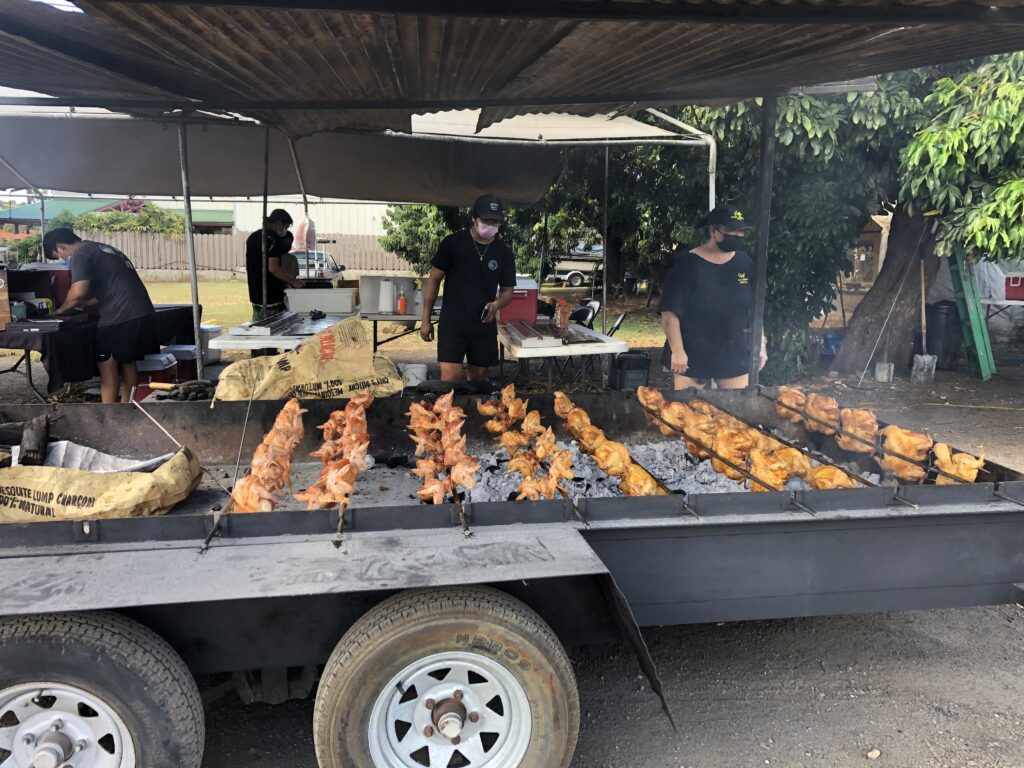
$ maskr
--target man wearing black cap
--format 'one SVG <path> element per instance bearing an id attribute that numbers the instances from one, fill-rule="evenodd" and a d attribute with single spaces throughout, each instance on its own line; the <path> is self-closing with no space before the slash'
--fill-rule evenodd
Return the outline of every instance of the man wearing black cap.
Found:
<path id="1" fill-rule="evenodd" d="M 420 332 L 424 342 L 433 340 L 431 312 L 443 279 L 445 291 L 438 329 L 438 357 L 443 381 L 460 381 L 463 362 L 467 362 L 467 379 L 472 382 L 486 381 L 488 367 L 498 364 L 498 354 L 496 317 L 499 310 L 511 302 L 516 279 L 514 254 L 509 247 L 497 239 L 498 231 L 505 218 L 504 205 L 495 195 L 482 195 L 475 201 L 471 213 L 471 227 L 444 238 L 432 262 L 425 291 Z"/>
<path id="2" fill-rule="evenodd" d="M 253 322 L 284 310 L 284 287 L 303 288 L 304 283 L 288 274 L 282 266 L 282 257 L 289 253 L 292 247 L 293 235 L 287 230 L 292 224 L 292 217 L 284 209 L 275 209 L 266 218 L 263 229 L 255 231 L 246 240 L 246 267 L 250 301 L 253 306 Z M 266 240 L 267 271 L 266 284 L 266 310 L 263 306 L 263 239 Z"/>
<path id="3" fill-rule="evenodd" d="M 728 205 L 716 207 L 697 224 L 707 228 L 708 241 L 679 257 L 665 278 L 659 310 L 666 339 L 661 360 L 666 371 L 673 373 L 675 389 L 704 388 L 713 380 L 719 388 L 741 388 L 747 386 L 750 337 L 749 322 L 753 298 L 753 261 L 745 250 L 744 235 L 750 228 L 740 210 Z M 761 341 L 761 367 L 767 360 L 763 335 Z"/>

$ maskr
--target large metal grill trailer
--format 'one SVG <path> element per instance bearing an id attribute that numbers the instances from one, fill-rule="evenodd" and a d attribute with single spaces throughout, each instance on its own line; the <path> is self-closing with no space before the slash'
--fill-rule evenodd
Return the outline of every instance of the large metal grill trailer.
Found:
<path id="1" fill-rule="evenodd" d="M 231 681 L 245 699 L 274 702 L 316 692 L 314 732 L 318 760 L 324 768 L 447 766 L 556 768 L 570 763 L 580 718 L 576 682 L 563 646 L 628 638 L 656 692 L 661 690 L 640 634 L 645 626 L 996 604 L 1017 601 L 1024 578 L 1024 475 L 990 462 L 975 484 L 862 486 L 853 490 L 705 493 L 634 498 L 581 496 L 577 502 L 467 502 L 432 506 L 409 499 L 407 398 L 377 400 L 367 412 L 375 467 L 362 475 L 349 513 L 292 509 L 251 515 L 220 515 L 238 454 L 248 403 L 172 403 L 146 406 L 153 418 L 196 455 L 215 477 L 168 515 L 155 518 L 1 525 L 0 536 L 0 768 L 122 768 L 126 766 L 199 768 L 204 740 L 203 709 L 196 678 Z M 4 406 L 5 421 L 23 420 L 45 411 L 62 416 L 53 429 L 58 435 L 118 455 L 161 455 L 174 446 L 142 413 L 129 406 Z M 610 437 L 631 445 L 661 441 L 655 452 L 678 456 L 679 440 L 658 434 L 633 395 L 615 393 L 572 397 Z M 707 392 L 700 396 L 838 462 L 871 462 L 776 416 L 771 400 L 755 393 Z M 253 402 L 241 454 L 244 466 L 280 408 L 280 403 Z M 340 403 L 310 400 L 305 441 L 297 457 L 318 448 L 320 424 Z M 481 456 L 497 449 L 467 397 L 469 453 Z M 530 404 L 567 441 L 549 396 L 530 396 Z"/>

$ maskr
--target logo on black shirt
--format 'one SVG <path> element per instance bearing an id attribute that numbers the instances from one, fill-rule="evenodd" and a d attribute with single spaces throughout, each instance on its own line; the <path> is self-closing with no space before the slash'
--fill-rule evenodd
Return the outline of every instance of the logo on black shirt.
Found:
<path id="1" fill-rule="evenodd" d="M 741 285 L 745 285 L 749 284 L 749 279 L 745 272 L 738 272 L 737 275 L 737 282 Z"/>
<path id="2" fill-rule="evenodd" d="M 492 271 L 497 271 L 499 265 L 497 260 L 493 259 L 488 261 L 488 268 Z"/>

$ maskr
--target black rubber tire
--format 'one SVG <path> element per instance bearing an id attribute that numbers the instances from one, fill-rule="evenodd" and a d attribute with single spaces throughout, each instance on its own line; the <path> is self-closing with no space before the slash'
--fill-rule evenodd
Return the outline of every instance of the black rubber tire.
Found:
<path id="1" fill-rule="evenodd" d="M 585 279 L 582 275 L 578 274 L 574 274 L 569 277 L 568 282 L 569 286 L 575 288 L 581 287 L 584 283 Z"/>
<path id="2" fill-rule="evenodd" d="M 532 726 L 530 744 L 520 765 L 531 768 L 566 768 L 572 759 L 578 735 L 580 712 L 576 681 L 570 662 L 559 640 L 540 616 L 519 601 L 493 588 L 472 586 L 408 591 L 391 597 L 364 615 L 343 637 L 324 668 L 314 709 L 314 739 L 320 768 L 371 768 L 374 764 L 368 748 L 368 721 L 374 702 L 391 678 L 419 658 L 446 651 L 475 651 L 508 669 L 523 687 L 530 703 Z"/>
<path id="3" fill-rule="evenodd" d="M 123 719 L 132 736 L 139 768 L 200 768 L 205 742 L 205 721 L 202 703 L 195 680 L 177 653 L 158 635 L 138 623 L 112 613 L 82 613 L 0 619 L 0 690 L 28 682 L 66 683 L 91 692 L 108 705 Z"/>

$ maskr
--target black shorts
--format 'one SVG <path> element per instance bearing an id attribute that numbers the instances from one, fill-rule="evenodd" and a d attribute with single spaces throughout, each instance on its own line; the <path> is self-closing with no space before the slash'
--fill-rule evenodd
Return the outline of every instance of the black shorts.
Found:
<path id="1" fill-rule="evenodd" d="M 490 367 L 498 364 L 498 345 L 496 333 L 472 334 L 449 328 L 442 325 L 438 329 L 438 362 L 444 363 L 462 364 L 465 360 L 470 366 L 481 367 Z"/>
<path id="2" fill-rule="evenodd" d="M 157 330 L 156 316 L 153 314 L 120 323 L 98 327 L 96 334 L 97 358 L 99 362 L 104 362 L 112 357 L 120 364 L 130 364 L 142 359 L 148 354 L 157 354 L 160 349 Z"/>

